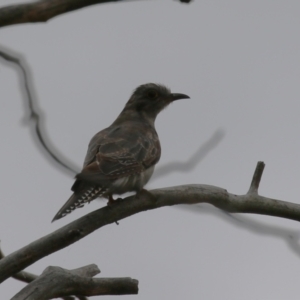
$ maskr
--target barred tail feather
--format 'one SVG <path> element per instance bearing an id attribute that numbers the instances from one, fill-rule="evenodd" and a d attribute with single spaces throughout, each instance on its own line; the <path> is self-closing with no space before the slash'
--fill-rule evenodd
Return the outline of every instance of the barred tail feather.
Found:
<path id="1" fill-rule="evenodd" d="M 56 220 L 63 218 L 65 216 L 70 213 L 77 208 L 80 208 L 84 206 L 84 204 L 93 200 L 102 194 L 103 192 L 102 188 L 98 187 L 92 187 L 81 193 L 73 193 L 71 196 L 54 217 L 52 221 L 53 222 Z"/>
<path id="2" fill-rule="evenodd" d="M 55 216 L 52 221 L 53 223 L 56 219 L 57 220 L 72 212 L 76 207 L 75 204 L 76 203 L 78 202 L 78 195 L 74 194 L 72 194 L 72 195 L 69 199 L 62 207 Z"/>

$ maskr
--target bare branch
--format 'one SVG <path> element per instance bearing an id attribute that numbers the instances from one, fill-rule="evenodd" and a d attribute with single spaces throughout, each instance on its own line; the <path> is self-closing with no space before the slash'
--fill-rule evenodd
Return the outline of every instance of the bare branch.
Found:
<path id="1" fill-rule="evenodd" d="M 12 276 L 13 278 L 21 281 L 27 283 L 29 283 L 36 279 L 38 276 L 34 274 L 24 271 L 20 271 Z M 1 247 L 0 250 L 0 259 L 3 259 L 5 257 L 4 252 L 3 254 Z"/>
<path id="2" fill-rule="evenodd" d="M 12 278 L 19 280 L 26 283 L 29 283 L 33 281 L 38 278 L 38 276 L 34 274 L 24 271 L 20 271 L 12 276 Z M 66 296 L 68 297 L 63 297 L 60 299 L 67 300 L 73 300 L 77 299 L 82 300 L 87 300 L 89 299 L 83 296 L 70 297 Z M 4 258 L 5 256 L 1 248 L 0 251 L 0 259 Z"/>
<path id="3" fill-rule="evenodd" d="M 299 230 L 295 229 L 286 229 L 281 226 L 271 225 L 262 221 L 260 221 L 244 214 L 234 215 L 221 210 L 214 208 L 216 207 L 200 204 L 195 205 L 182 205 L 174 207 L 179 208 L 184 210 L 199 215 L 203 215 L 207 216 L 210 215 L 220 219 L 225 222 L 232 225 L 243 229 L 255 234 L 260 235 L 276 238 L 278 238 L 285 242 L 292 252 L 293 251 L 300 259 L 300 248 L 299 241 L 300 235 Z"/>
<path id="4" fill-rule="evenodd" d="M 31 3 L 18 4 L 7 6 L 0 9 L 0 27 L 2 27 L 15 24 L 26 23 L 45 22 L 52 18 L 56 16 L 82 8 L 88 6 L 97 4 L 101 4 L 111 2 L 118 2 L 122 0 L 44 0 Z M 180 2 L 185 3 L 190 3 L 192 0 L 180 0 Z"/>
<path id="5" fill-rule="evenodd" d="M 260 162 L 262 161 L 258 162 L 255 170 L 251 184 L 249 189 L 248 194 L 258 194 L 258 190 L 260 182 L 263 172 L 265 166 L 264 162 Z"/>
<path id="6" fill-rule="evenodd" d="M 217 147 L 220 142 L 221 142 L 225 135 L 225 130 L 219 129 L 214 132 L 212 136 L 199 147 L 187 160 L 181 161 L 171 162 L 161 166 L 156 167 L 155 171 L 152 177 L 151 176 L 151 181 L 160 177 L 166 176 L 167 174 L 169 175 L 174 172 L 190 172 L 208 155 L 213 149 Z"/>
<path id="7" fill-rule="evenodd" d="M 68 270 L 58 267 L 47 267 L 39 277 L 16 294 L 11 300 L 21 300 L 25 299 L 38 300 L 45 300 L 64 296 L 75 295 L 91 296 L 102 295 L 115 295 L 138 294 L 138 281 L 130 278 L 91 278 L 101 272 L 95 264 L 72 270 Z"/>
<path id="8" fill-rule="evenodd" d="M 42 153 L 46 152 L 46 157 L 51 159 L 51 162 L 54 161 L 60 166 L 60 170 L 64 170 L 73 175 L 77 173 L 76 168 L 61 154 L 55 148 L 52 144 L 46 133 L 43 115 L 41 111 L 38 106 L 34 91 L 31 73 L 30 69 L 22 55 L 14 53 L 10 50 L 5 49 L 1 46 L 0 52 L 0 56 L 8 62 L 13 64 L 17 68 L 20 79 L 22 85 L 22 89 L 24 97 L 24 101 L 25 105 L 28 109 L 29 118 L 34 121 L 34 126 L 30 128 L 32 128 L 33 136 L 37 139 L 37 143 L 40 149 L 43 150 Z"/>
<path id="9" fill-rule="evenodd" d="M 113 206 L 107 206 L 90 213 L 85 216 L 22 248 L 7 256 L 0 261 L 0 282 L 2 282 L 14 274 L 20 271 L 42 258 L 52 253 L 68 246 L 83 238 L 97 229 L 140 212 L 167 206 L 183 204 L 208 203 L 227 212 L 234 213 L 252 213 L 279 217 L 293 220 L 300 221 L 300 205 L 298 204 L 268 198 L 254 194 L 238 195 L 232 194 L 221 188 L 207 185 L 185 185 L 153 190 L 147 193 L 142 192 L 137 195 L 118 200 Z"/>

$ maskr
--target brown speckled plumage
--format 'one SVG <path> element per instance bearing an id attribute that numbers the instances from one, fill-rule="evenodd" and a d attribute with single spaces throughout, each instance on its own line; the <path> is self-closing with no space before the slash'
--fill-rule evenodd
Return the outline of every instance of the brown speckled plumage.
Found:
<path id="1" fill-rule="evenodd" d="M 97 133 L 90 142 L 81 173 L 76 175 L 76 180 L 72 187 L 73 194 L 55 216 L 52 221 L 62 218 L 67 214 L 89 202 L 99 197 L 111 198 L 113 194 L 122 194 L 129 191 L 140 191 L 149 180 L 153 172 L 155 164 L 160 160 L 161 150 L 159 139 L 153 123 L 158 113 L 172 101 L 189 97 L 183 94 L 173 94 L 164 86 L 150 83 L 141 86 L 136 89 L 120 114 L 111 126 Z"/>

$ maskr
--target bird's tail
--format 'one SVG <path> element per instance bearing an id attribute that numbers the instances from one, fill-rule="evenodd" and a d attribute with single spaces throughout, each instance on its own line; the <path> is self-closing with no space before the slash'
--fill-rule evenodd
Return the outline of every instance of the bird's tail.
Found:
<path id="1" fill-rule="evenodd" d="M 100 196 L 105 192 L 105 189 L 101 187 L 95 185 L 87 184 L 86 182 L 77 179 L 73 185 L 72 188 L 73 194 L 69 199 L 58 212 L 55 216 L 52 221 L 53 222 L 64 217 L 66 215 L 70 213 L 75 209 L 84 206 L 84 204 L 88 203 Z"/>
<path id="2" fill-rule="evenodd" d="M 70 213 L 75 209 L 84 206 L 84 203 L 80 204 L 80 203 L 78 200 L 80 199 L 80 195 L 76 195 L 74 192 L 68 200 L 57 213 L 54 217 L 52 221 L 53 222 L 65 216 Z"/>

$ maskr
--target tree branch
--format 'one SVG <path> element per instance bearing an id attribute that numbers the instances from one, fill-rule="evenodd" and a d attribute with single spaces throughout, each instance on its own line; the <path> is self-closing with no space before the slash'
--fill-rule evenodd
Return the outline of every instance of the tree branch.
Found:
<path id="1" fill-rule="evenodd" d="M 100 295 L 115 295 L 138 294 L 138 281 L 130 278 L 91 278 L 100 272 L 97 266 L 93 264 L 73 270 L 68 270 L 58 267 L 47 267 L 39 277 L 16 294 L 11 300 L 21 300 L 25 299 L 38 300 L 45 300 L 64 296 L 75 295 L 93 296 Z"/>
<path id="2" fill-rule="evenodd" d="M 257 235 L 261 235 L 281 239 L 290 249 L 296 255 L 300 258 L 300 249 L 299 240 L 300 236 L 299 234 L 299 230 L 295 229 L 288 229 L 281 226 L 277 226 L 273 224 L 268 224 L 263 221 L 261 221 L 252 218 L 244 214 L 235 215 L 226 212 L 222 210 L 215 209 L 214 207 L 200 204 L 192 205 L 181 205 L 180 208 L 184 210 L 198 215 L 199 216 L 203 215 L 207 216 L 210 215 L 214 217 L 219 218 L 223 221 L 234 226 L 238 226 L 240 228 L 248 231 Z"/>
<path id="3" fill-rule="evenodd" d="M 252 213 L 279 217 L 293 220 L 300 221 L 300 205 L 298 204 L 267 198 L 254 193 L 248 193 L 240 196 L 229 193 L 224 189 L 217 187 L 206 185 L 185 185 L 153 190 L 148 193 L 140 193 L 136 196 L 132 196 L 119 200 L 112 206 L 107 206 L 86 215 L 22 248 L 7 256 L 0 261 L 0 282 L 2 282 L 14 274 L 20 271 L 42 258 L 52 253 L 68 246 L 83 238 L 97 229 L 140 212 L 167 206 L 183 204 L 208 203 L 227 212 L 234 213 Z"/>
<path id="4" fill-rule="evenodd" d="M 26 283 L 29 283 L 36 279 L 38 276 L 34 274 L 28 272 L 22 271 L 20 271 L 12 276 L 13 278 Z M 0 260 L 4 258 L 5 256 L 1 248 L 0 251 Z"/>
<path id="5" fill-rule="evenodd" d="M 97 4 L 101 4 L 111 2 L 118 2 L 122 0 L 43 0 L 31 3 L 19 4 L 7 6 L 0 9 L 0 27 L 2 27 L 15 24 L 26 23 L 45 22 L 52 18 L 56 16 L 82 8 L 88 6 Z M 180 2 L 184 3 L 188 3 L 192 0 L 180 0 Z"/>
<path id="6" fill-rule="evenodd" d="M 27 65 L 26 61 L 22 55 L 14 53 L 10 50 L 5 49 L 1 46 L 0 52 L 0 56 L 8 63 L 13 65 L 17 69 L 20 81 L 21 82 L 22 94 L 24 98 L 25 107 L 28 108 L 29 119 L 33 121 L 34 125 L 31 127 L 33 135 L 38 143 L 37 142 L 37 146 L 42 150 L 41 152 L 46 154 L 46 158 L 57 163 L 60 167 L 60 169 L 72 174 L 73 175 L 77 173 L 76 169 L 80 170 L 75 167 L 53 146 L 47 134 L 45 129 L 44 118 L 42 112 L 39 108 L 37 99 L 36 99 L 34 91 L 32 78 L 29 66 Z"/>
<path id="7" fill-rule="evenodd" d="M 26 271 L 20 271 L 12 276 L 12 278 L 13 278 L 26 283 L 30 283 L 36 279 L 38 278 L 38 276 L 34 274 L 30 273 Z M 77 299 L 82 300 L 87 300 L 89 299 L 84 296 L 80 296 L 72 297 L 67 296 L 65 297 L 61 297 L 61 299 L 66 300 L 73 300 Z M 5 256 L 0 247 L 0 259 L 3 259 Z"/>
<path id="8" fill-rule="evenodd" d="M 249 189 L 248 194 L 257 194 L 260 182 L 263 172 L 265 166 L 264 162 L 258 162 L 253 176 L 251 184 Z"/>

